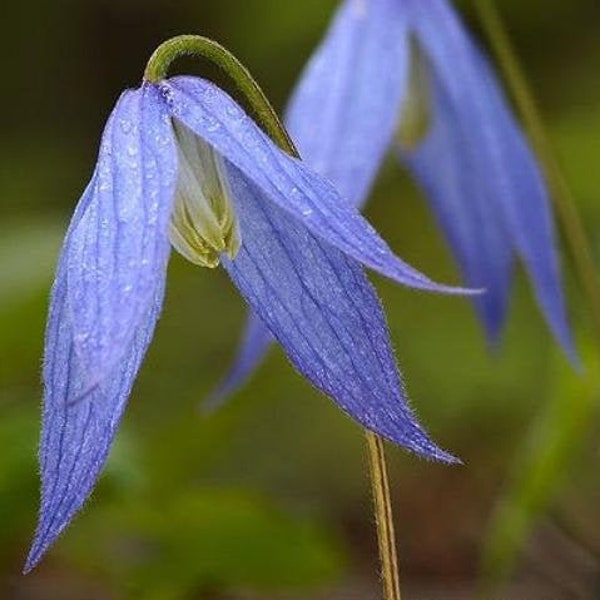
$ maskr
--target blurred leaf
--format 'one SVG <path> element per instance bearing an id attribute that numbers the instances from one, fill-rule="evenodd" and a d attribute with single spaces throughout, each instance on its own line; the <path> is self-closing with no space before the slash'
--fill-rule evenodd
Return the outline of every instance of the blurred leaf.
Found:
<path id="1" fill-rule="evenodd" d="M 5 223 L 0 231 L 0 311 L 10 305 L 34 294 L 42 287 L 48 284 L 51 280 L 61 239 L 64 233 L 63 228 L 59 222 L 38 220 L 23 222 Z"/>
<path id="2" fill-rule="evenodd" d="M 500 501 L 492 520 L 484 550 L 484 574 L 491 585 L 500 585 L 507 582 L 538 518 L 548 509 L 556 495 L 573 460 L 582 446 L 600 393 L 600 358 L 593 343 L 588 340 L 586 369 L 584 377 L 577 373 L 563 360 L 557 361 L 554 384 L 550 386 L 550 396 L 531 433 L 517 454 L 514 462 L 512 480 Z"/>
<path id="3" fill-rule="evenodd" d="M 600 151 L 600 138 L 592 132 L 600 131 L 600 93 L 595 93 L 596 98 L 591 100 L 589 104 L 578 104 L 564 114 L 555 127 L 553 133 L 553 138 L 564 160 L 564 168 L 569 180 L 569 184 L 577 199 L 580 210 L 585 213 L 586 221 L 588 214 L 592 217 L 596 215 L 598 203 L 598 179 L 597 164 Z"/>
<path id="4" fill-rule="evenodd" d="M 284 513 L 259 496 L 241 490 L 229 491 L 205 488 L 184 492 L 157 506 L 141 501 L 119 506 L 113 504 L 86 516 L 70 533 L 63 546 L 70 561 L 78 564 L 83 570 L 99 570 L 118 587 L 127 582 L 128 592 L 147 600 L 182 599 L 200 590 L 307 588 L 328 581 L 339 573 L 342 562 L 337 546 L 332 537 L 311 520 Z"/>
<path id="5" fill-rule="evenodd" d="M 0 538 L 0 556 L 8 555 L 14 549 L 15 541 L 25 534 L 26 528 L 35 518 L 34 499 L 37 495 L 37 470 L 35 462 L 37 447 L 36 437 L 37 433 L 37 420 L 32 412 L 18 409 L 4 411 L 0 420 L 0 478 L 0 530 L 3 534 Z M 0 560 L 0 569 L 5 564 Z"/>
<path id="6" fill-rule="evenodd" d="M 33 534 L 38 507 L 39 484 L 37 458 L 40 417 L 38 410 L 30 407 L 26 408 L 11 405 L 4 409 L 0 421 L 0 502 L 0 554 L 9 553 L 16 540 L 27 539 Z M 134 494 L 141 486 L 140 466 L 136 460 L 138 454 L 136 441 L 128 431 L 123 431 L 118 436 L 104 475 L 98 488 L 99 492 L 107 497 L 121 498 L 125 493 Z"/>
<path id="7" fill-rule="evenodd" d="M 32 411 L 14 410 L 4 412 L 0 421 L 0 446 L 3 450 L 0 454 L 0 496 L 4 497 L 8 489 L 14 485 L 16 479 L 23 473 L 31 469 L 35 473 L 35 459 L 37 428 L 38 422 Z M 0 502 L 0 510 L 5 507 Z"/>

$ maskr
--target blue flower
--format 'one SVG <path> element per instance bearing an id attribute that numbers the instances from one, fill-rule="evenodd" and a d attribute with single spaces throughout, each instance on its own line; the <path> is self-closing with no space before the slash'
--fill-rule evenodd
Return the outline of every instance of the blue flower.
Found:
<path id="1" fill-rule="evenodd" d="M 515 257 L 521 259 L 527 269 L 538 303 L 555 338 L 574 363 L 578 362 L 567 320 L 555 242 L 555 231 L 546 187 L 540 168 L 486 58 L 469 37 L 461 22 L 446 0 L 346 0 L 341 6 L 327 36 L 310 61 L 291 100 L 287 114 L 287 126 L 307 164 L 333 182 L 343 198 L 352 206 L 363 207 L 385 155 L 392 148 L 422 188 L 459 264 L 465 283 L 472 288 L 485 288 L 487 293 L 472 299 L 491 343 L 496 344 L 506 319 Z M 254 315 L 250 316 L 245 336 L 233 367 L 208 403 L 216 405 L 241 385 L 258 365 L 269 345 L 271 336 Z"/>
<path id="2" fill-rule="evenodd" d="M 162 307 L 171 244 L 190 261 L 210 268 L 222 264 L 242 295 L 284 349 L 295 368 L 362 425 L 424 457 L 446 461 L 455 460 L 429 440 L 408 405 L 380 303 L 363 270 L 364 265 L 412 288 L 442 292 L 462 292 L 436 284 L 397 258 L 355 209 L 343 202 L 331 185 L 279 149 L 230 97 L 211 83 L 197 78 L 178 77 L 125 92 L 118 101 L 106 125 L 94 174 L 76 209 L 63 245 L 52 293 L 45 343 L 44 379 L 45 397 L 40 457 L 42 484 L 40 520 L 26 568 L 31 569 L 87 499 L 103 466 Z"/>

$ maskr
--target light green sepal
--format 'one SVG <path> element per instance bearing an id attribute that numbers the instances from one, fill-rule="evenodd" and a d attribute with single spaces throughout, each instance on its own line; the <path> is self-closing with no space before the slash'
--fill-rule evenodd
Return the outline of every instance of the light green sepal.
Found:
<path id="1" fill-rule="evenodd" d="M 411 38 L 410 47 L 410 69 L 407 94 L 401 109 L 399 124 L 397 131 L 396 139 L 403 149 L 412 150 L 424 139 L 428 132 L 431 124 L 431 105 L 430 90 L 429 67 L 425 56 L 415 40 Z"/>
<path id="2" fill-rule="evenodd" d="M 231 258 L 235 258 L 241 244 L 238 221 L 235 213 L 225 165 L 221 156 L 209 145 L 175 119 L 173 123 L 178 145 L 179 173 L 176 194 L 170 229 L 170 241 L 178 252 L 194 264 L 214 269 L 219 265 L 221 254 L 225 253 Z"/>

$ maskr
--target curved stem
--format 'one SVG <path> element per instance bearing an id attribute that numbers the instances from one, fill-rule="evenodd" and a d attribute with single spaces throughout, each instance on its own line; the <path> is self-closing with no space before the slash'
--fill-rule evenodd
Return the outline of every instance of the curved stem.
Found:
<path id="1" fill-rule="evenodd" d="M 563 226 L 565 235 L 578 275 L 582 287 L 588 302 L 596 336 L 600 340 L 600 275 L 596 267 L 587 234 L 577 209 L 575 200 L 557 157 L 547 136 L 537 105 L 518 60 L 497 8 L 492 0 L 474 0 L 474 5 L 504 74 L 507 85 L 544 167 L 556 209 Z"/>
<path id="2" fill-rule="evenodd" d="M 366 430 L 366 434 L 370 471 L 370 475 L 378 536 L 379 551 L 381 564 L 385 600 L 401 600 L 398 563 L 396 545 L 388 477 L 383 440 L 373 432 Z"/>
<path id="3" fill-rule="evenodd" d="M 246 99 L 258 123 L 271 138 L 276 143 L 284 150 L 294 156 L 299 156 L 296 148 L 267 97 L 245 66 L 231 53 L 225 48 L 211 39 L 196 35 L 180 35 L 164 42 L 154 51 L 147 64 L 144 74 L 144 80 L 154 83 L 166 78 L 170 66 L 177 59 L 184 56 L 199 56 L 213 63 L 223 70 Z"/>
<path id="4" fill-rule="evenodd" d="M 300 159 L 299 153 L 273 107 L 264 93 L 245 66 L 223 46 L 207 38 L 194 35 L 182 35 L 166 41 L 157 48 L 149 60 L 144 75 L 144 80 L 155 83 L 165 78 L 173 61 L 182 56 L 191 55 L 203 57 L 220 67 L 228 76 L 244 97 L 255 116 L 258 123 L 278 146 L 293 157 Z M 366 431 L 370 471 L 382 571 L 385 600 L 401 600 L 394 529 L 388 478 L 383 442 L 374 432 Z"/>

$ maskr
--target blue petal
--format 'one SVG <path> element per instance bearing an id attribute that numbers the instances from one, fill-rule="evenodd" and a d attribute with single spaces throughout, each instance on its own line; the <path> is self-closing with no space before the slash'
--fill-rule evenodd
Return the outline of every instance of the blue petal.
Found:
<path id="1" fill-rule="evenodd" d="M 334 188 L 322 178 L 310 171 L 299 161 L 282 152 L 241 109 L 229 96 L 209 82 L 191 77 L 178 77 L 159 84 L 172 115 L 205 140 L 256 184 L 263 193 L 315 234 L 363 264 L 407 286 L 444 293 L 469 293 L 469 291 L 437 284 L 396 257 L 387 245 L 360 214 L 340 198 Z"/>
<path id="2" fill-rule="evenodd" d="M 404 11 L 399 10 L 397 0 L 377 0 L 367 3 L 362 0 L 347 0 L 340 9 L 323 43 L 312 57 L 288 106 L 286 125 L 306 164 L 332 182 L 343 199 L 358 207 L 366 202 L 368 193 L 397 127 L 399 109 L 405 92 L 408 66 L 408 32 Z M 257 318 L 250 314 L 247 330 L 233 363 L 222 384 L 206 401 L 205 408 L 215 407 L 245 383 L 260 363 L 268 348 L 270 335 Z"/>
<path id="3" fill-rule="evenodd" d="M 489 175 L 486 168 L 486 163 L 479 160 L 479 150 L 473 147 L 468 133 L 463 130 L 462 115 L 455 110 L 448 96 L 436 77 L 431 77 L 431 110 L 433 122 L 426 138 L 412 151 L 404 149 L 400 155 L 422 187 L 449 242 L 457 257 L 467 285 L 474 287 L 484 287 L 490 292 L 473 299 L 491 341 L 496 342 L 506 318 L 512 271 L 512 247 L 509 235 L 502 223 L 490 214 L 491 194 Z"/>
<path id="4" fill-rule="evenodd" d="M 286 118 L 286 125 L 306 164 L 332 182 L 343 199 L 358 207 L 364 203 L 397 127 L 398 109 L 405 90 L 408 66 L 408 37 L 403 12 L 397 9 L 396 0 L 375 0 L 368 4 L 362 0 L 347 0 L 340 9 L 324 41 L 311 58 L 289 103 Z M 270 344 L 271 335 L 259 319 L 250 311 L 245 333 L 232 366 L 223 381 L 205 402 L 205 409 L 215 408 L 244 384 L 259 365 Z"/>
<path id="5" fill-rule="evenodd" d="M 25 568 L 26 572 L 32 569 L 81 507 L 89 495 L 103 467 L 135 378 L 153 334 L 155 324 L 161 309 L 164 289 L 164 275 L 156 288 L 150 305 L 140 320 L 128 347 L 119 362 L 97 387 L 83 397 L 90 383 L 75 348 L 68 288 L 67 263 L 68 245 L 61 257 L 51 299 L 46 336 L 44 368 L 45 395 L 42 436 L 39 455 L 42 481 L 41 507 L 38 526 Z M 83 398 L 73 403 L 71 398 Z"/>
<path id="6" fill-rule="evenodd" d="M 545 180 L 535 157 L 524 135 L 512 115 L 487 62 L 480 57 L 479 72 L 483 84 L 487 84 L 486 107 L 489 111 L 488 119 L 494 119 L 504 171 L 512 174 L 507 180 L 507 189 L 500 197 L 501 205 L 518 253 L 525 265 L 531 280 L 537 301 L 556 339 L 574 364 L 580 364 L 568 320 L 557 246 L 557 239 L 548 191 Z"/>
<path id="7" fill-rule="evenodd" d="M 216 389 L 207 397 L 203 404 L 203 410 L 210 411 L 219 408 L 226 400 L 230 396 L 248 380 L 261 362 L 273 339 L 269 331 L 260 319 L 253 311 L 249 311 L 247 323 L 239 349 L 233 364 L 228 372 Z"/>
<path id="8" fill-rule="evenodd" d="M 102 140 L 91 199 L 77 226 L 72 231 L 66 252 L 68 291 L 72 314 L 71 327 L 76 352 L 90 389 L 99 384 L 121 360 L 130 347 L 135 333 L 148 311 L 165 271 L 170 249 L 167 233 L 174 196 L 177 172 L 176 149 L 170 119 L 156 90 L 149 85 L 139 90 L 124 93 L 119 100 L 107 124 Z"/>
<path id="9" fill-rule="evenodd" d="M 223 264 L 247 301 L 265 323 L 282 346 L 294 367 L 319 389 L 334 399 L 345 412 L 364 426 L 422 456 L 449 462 L 455 460 L 432 442 L 417 422 L 408 402 L 396 365 L 382 308 L 360 265 L 343 253 L 314 236 L 301 222 L 288 218 L 287 213 L 269 200 L 257 186 L 231 166 L 231 181 L 243 237 L 242 248 L 233 261 L 223 257 Z"/>
<path id="10" fill-rule="evenodd" d="M 340 8 L 324 41 L 311 58 L 289 103 L 286 118 L 286 125 L 306 164 L 332 182 L 343 199 L 358 208 L 364 203 L 397 127 L 398 109 L 405 90 L 408 66 L 408 38 L 403 12 L 397 9 L 396 0 L 374 0 L 368 4 L 362 0 L 347 0 Z M 215 408 L 244 384 L 261 362 L 270 344 L 271 335 L 259 319 L 250 311 L 245 334 L 233 363 L 223 381 L 205 402 L 205 409 Z"/>
<path id="11" fill-rule="evenodd" d="M 468 37 L 456 14 L 444 0 L 431 0 L 427 2 L 411 2 L 416 33 L 457 113 L 457 118 L 462 122 L 466 138 L 477 154 L 481 173 L 486 172 L 487 194 L 490 201 L 489 218 L 501 220 L 511 236 L 512 243 L 525 263 L 533 284 L 538 302 L 555 337 L 572 361 L 577 362 L 576 353 L 567 319 L 556 249 L 556 239 L 546 186 L 535 158 L 518 124 L 488 63 Z"/>
<path id="12" fill-rule="evenodd" d="M 329 179 L 343 198 L 356 206 L 361 206 L 366 200 L 374 179 L 390 145 L 397 125 L 399 109 L 406 87 L 409 48 L 406 18 L 398 0 L 346 0 L 339 10 L 331 28 L 305 69 L 288 108 L 286 124 L 304 159 L 313 170 Z"/>

